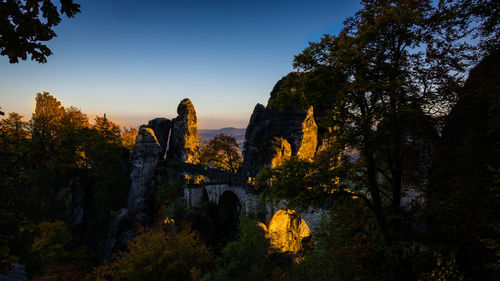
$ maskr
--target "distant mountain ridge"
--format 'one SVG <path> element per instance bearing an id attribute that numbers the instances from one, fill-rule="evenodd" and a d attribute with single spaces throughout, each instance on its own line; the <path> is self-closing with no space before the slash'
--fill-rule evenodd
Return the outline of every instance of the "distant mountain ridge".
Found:
<path id="1" fill-rule="evenodd" d="M 224 127 L 226 128 L 216 129 L 199 129 L 198 132 L 199 137 L 200 141 L 200 144 L 206 144 L 217 135 L 220 134 L 224 134 L 232 136 L 235 138 L 240 148 L 240 151 L 243 147 L 244 140 L 245 138 L 245 134 L 246 128 L 245 128 Z"/>

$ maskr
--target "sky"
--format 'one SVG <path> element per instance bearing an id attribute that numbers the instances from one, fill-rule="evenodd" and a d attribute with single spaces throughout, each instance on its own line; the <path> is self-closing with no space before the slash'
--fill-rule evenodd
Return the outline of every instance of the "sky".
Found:
<path id="1" fill-rule="evenodd" d="M 308 42 L 317 41 L 326 33 L 335 34 L 341 29 L 343 20 L 355 13 L 361 7 L 357 1 L 322 1 L 316 0 L 300 1 L 290 0 L 218 1 L 92 0 L 76 0 L 81 6 L 82 12 L 71 19 L 65 17 L 55 29 L 58 36 L 47 43 L 53 53 L 44 65 L 29 60 L 10 65 L 7 57 L 0 56 L 0 106 L 5 113 L 17 112 L 29 119 L 34 110 L 36 93 L 49 92 L 65 105 L 79 108 L 92 119 L 106 112 L 107 117 L 123 126 L 138 126 L 155 117 L 175 118 L 177 105 L 184 98 L 190 98 L 195 107 L 199 122 L 198 127 L 204 129 L 214 129 L 231 126 L 241 128 L 246 127 L 254 107 L 258 103 L 266 104 L 271 90 L 275 83 L 292 70 L 293 57 L 308 46 Z"/>

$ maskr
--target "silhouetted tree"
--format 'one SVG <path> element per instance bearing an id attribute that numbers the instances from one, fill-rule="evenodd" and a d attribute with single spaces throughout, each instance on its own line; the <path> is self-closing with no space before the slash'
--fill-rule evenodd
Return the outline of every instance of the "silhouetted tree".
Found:
<path id="1" fill-rule="evenodd" d="M 393 279 L 399 279 L 399 258 L 389 253 L 398 242 L 402 217 L 401 206 L 403 187 L 414 176 L 414 169 L 427 160 L 423 157 L 407 157 L 422 144 L 429 144 L 438 135 L 434 131 L 433 117 L 446 114 L 456 99 L 456 92 L 460 87 L 475 54 L 475 49 L 464 40 L 473 35 L 474 25 L 464 27 L 462 19 L 454 16 L 447 7 L 448 0 L 435 4 L 429 0 L 385 1 L 363 0 L 362 9 L 344 23 L 344 27 L 337 36 L 326 35 L 317 43 L 312 43 L 300 54 L 295 57 L 294 66 L 306 72 L 304 79 L 325 76 L 325 71 L 345 79 L 341 85 L 333 85 L 325 100 L 334 101 L 330 123 L 334 152 L 323 162 L 328 169 L 322 168 L 321 164 L 307 163 L 293 158 L 290 164 L 276 169 L 267 176 L 271 185 L 271 195 L 299 203 L 304 201 L 300 198 L 330 197 L 334 194 L 349 192 L 364 199 L 375 216 L 382 242 L 393 265 Z M 357 150 L 360 157 L 356 164 L 339 163 L 336 157 L 346 147 Z M 425 169 L 417 172 L 416 177 L 422 182 L 426 180 Z M 389 213 L 384 209 L 385 201 L 392 205 Z M 298 190 L 298 183 L 302 183 L 302 190 Z M 361 179 L 361 184 L 352 184 Z"/>
<path id="2" fill-rule="evenodd" d="M 228 170 L 232 172 L 236 172 L 241 162 L 241 157 L 239 154 L 239 147 L 237 143 L 235 138 L 231 136 L 223 134 L 219 134 L 209 141 L 208 145 L 202 148 L 200 155 L 200 163 L 219 169 Z"/>
<path id="3" fill-rule="evenodd" d="M 0 54 L 9 57 L 10 63 L 18 63 L 19 59 L 26 60 L 30 54 L 32 59 L 40 63 L 45 63 L 52 52 L 48 47 L 40 42 L 48 41 L 57 36 L 53 28 L 59 24 L 61 20 L 61 15 L 65 15 L 70 18 L 80 11 L 80 5 L 71 0 L 60 0 L 60 12 L 52 1 L 48 0 L 18 1 L 14 0 L 0 1 Z"/>

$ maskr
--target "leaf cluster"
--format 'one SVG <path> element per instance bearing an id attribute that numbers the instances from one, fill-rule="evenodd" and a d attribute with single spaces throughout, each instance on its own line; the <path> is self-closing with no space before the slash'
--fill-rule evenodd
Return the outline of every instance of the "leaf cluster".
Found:
<path id="1" fill-rule="evenodd" d="M 0 1 L 0 54 L 8 56 L 10 63 L 18 63 L 19 59 L 26 60 L 31 54 L 31 59 L 41 63 L 47 62 L 47 56 L 51 55 L 52 51 L 45 45 L 42 42 L 50 40 L 57 36 L 53 28 L 61 22 L 61 16 L 65 15 L 69 18 L 73 17 L 80 12 L 80 5 L 71 0 L 60 0 L 60 10 L 51 0 L 30 0 L 24 1 L 14 0 Z"/>

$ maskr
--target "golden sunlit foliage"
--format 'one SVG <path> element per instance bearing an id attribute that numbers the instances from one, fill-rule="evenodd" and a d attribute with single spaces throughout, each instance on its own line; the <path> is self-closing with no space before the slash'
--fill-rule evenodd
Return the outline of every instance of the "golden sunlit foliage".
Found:
<path id="1" fill-rule="evenodd" d="M 143 228 L 135 238 L 127 244 L 127 252 L 119 252 L 112 261 L 105 265 L 95 268 L 92 274 L 87 278 L 90 280 L 107 280 L 106 278 L 110 277 L 114 280 L 129 280 L 133 281 L 162 280 L 191 280 L 192 274 L 201 272 L 207 268 L 211 260 L 211 256 L 200 240 L 197 234 L 184 227 L 179 233 L 170 232 L 168 234 L 161 229 Z"/>
<path id="2" fill-rule="evenodd" d="M 106 118 L 106 114 L 105 113 L 103 117 L 96 116 L 95 121 L 95 123 L 93 127 L 95 129 L 101 134 L 105 136 L 112 142 L 116 142 L 120 140 L 120 136 L 121 132 L 119 126 L 115 123 L 111 121 Z"/>
<path id="3" fill-rule="evenodd" d="M 121 139 L 123 146 L 129 150 L 131 152 L 132 152 L 135 144 L 135 140 L 137 135 L 138 135 L 138 130 L 135 128 L 131 127 L 127 129 L 128 128 L 124 127 L 122 132 L 121 133 Z"/>
<path id="4" fill-rule="evenodd" d="M 209 141 L 208 145 L 204 146 L 201 150 L 200 157 L 200 162 L 211 167 L 229 171 L 236 172 L 241 162 L 241 157 L 239 153 L 239 147 L 237 143 L 235 138 L 231 136 L 223 134 L 219 134 Z"/>

